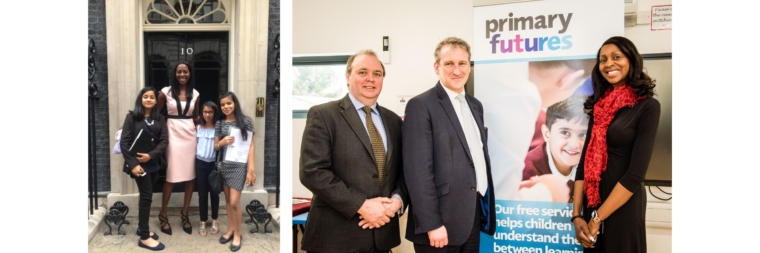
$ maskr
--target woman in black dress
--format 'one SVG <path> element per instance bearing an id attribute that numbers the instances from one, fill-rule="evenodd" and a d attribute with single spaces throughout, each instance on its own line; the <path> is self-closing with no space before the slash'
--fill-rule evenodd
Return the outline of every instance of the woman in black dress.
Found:
<path id="1" fill-rule="evenodd" d="M 165 246 L 160 242 L 157 234 L 149 230 L 149 215 L 152 202 L 153 186 L 157 180 L 160 167 L 158 157 L 165 152 L 168 143 L 167 126 L 165 121 L 156 108 L 156 93 L 153 87 L 145 87 L 139 93 L 136 99 L 134 109 L 127 114 L 123 124 L 120 145 L 125 162 L 123 172 L 129 174 L 135 181 L 139 190 L 138 228 L 136 233 L 140 236 L 138 246 L 152 250 L 162 250 Z M 149 136 L 153 137 L 153 149 L 147 153 L 129 152 L 138 136 L 144 137 Z"/>
<path id="2" fill-rule="evenodd" d="M 576 237 L 584 247 L 584 252 L 647 252 L 645 223 L 646 195 L 643 183 L 652 152 L 660 115 L 660 103 L 653 98 L 655 83 L 643 70 L 643 59 L 632 42 L 625 37 L 612 37 L 604 42 L 597 55 L 598 62 L 593 70 L 592 77 L 594 93 L 583 105 L 589 116 L 589 139 L 584 146 L 580 163 L 577 169 L 575 184 L 572 221 L 576 231 Z"/>

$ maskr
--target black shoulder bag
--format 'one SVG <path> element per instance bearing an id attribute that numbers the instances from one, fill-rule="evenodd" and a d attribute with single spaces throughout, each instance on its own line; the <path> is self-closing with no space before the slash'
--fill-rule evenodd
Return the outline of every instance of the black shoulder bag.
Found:
<path id="1" fill-rule="evenodd" d="M 215 194 L 219 194 L 222 190 L 223 186 L 222 187 L 223 181 L 222 176 L 220 173 L 218 168 L 221 164 L 220 160 L 219 159 L 221 155 L 221 150 L 217 152 L 217 156 L 216 161 L 214 168 L 210 174 L 209 175 L 208 179 L 210 187 L 210 191 Z"/>

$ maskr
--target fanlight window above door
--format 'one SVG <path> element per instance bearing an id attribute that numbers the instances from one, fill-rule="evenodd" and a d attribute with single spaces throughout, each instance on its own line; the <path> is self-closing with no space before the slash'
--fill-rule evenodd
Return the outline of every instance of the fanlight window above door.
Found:
<path id="1" fill-rule="evenodd" d="M 144 24 L 148 25 L 153 24 L 229 24 L 229 0 L 143 0 L 144 5 Z"/>

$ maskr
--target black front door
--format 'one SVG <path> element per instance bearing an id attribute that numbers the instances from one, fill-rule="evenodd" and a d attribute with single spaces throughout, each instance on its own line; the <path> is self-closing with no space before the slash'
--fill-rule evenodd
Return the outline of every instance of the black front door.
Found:
<path id="1" fill-rule="evenodd" d="M 187 62 L 192 67 L 191 77 L 194 81 L 194 87 L 200 94 L 199 100 L 201 105 L 207 101 L 213 101 L 218 104 L 218 96 L 228 91 L 228 74 L 229 32 L 144 32 L 145 68 L 145 85 L 154 87 L 158 90 L 170 85 L 170 81 L 174 76 L 174 66 L 181 61 Z M 161 192 L 164 184 L 166 171 L 161 170 L 158 181 L 154 188 L 154 192 Z M 184 184 L 176 184 L 173 191 L 178 192 L 184 191 Z M 162 114 L 167 115 L 165 106 Z M 194 157 L 194 154 L 188 154 L 188 157 Z"/>

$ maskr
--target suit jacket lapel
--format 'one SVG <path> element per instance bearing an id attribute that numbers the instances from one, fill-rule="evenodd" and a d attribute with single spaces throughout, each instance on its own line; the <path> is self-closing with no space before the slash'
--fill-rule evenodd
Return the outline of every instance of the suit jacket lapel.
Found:
<path id="1" fill-rule="evenodd" d="M 464 134 L 463 129 L 460 123 L 451 101 L 443 87 L 439 81 L 436 86 L 436 93 L 440 99 L 439 101 L 447 115 L 455 130 L 464 149 L 465 149 L 469 159 L 472 161 L 472 159 L 465 135 Z"/>
<path id="2" fill-rule="evenodd" d="M 342 115 L 354 132 L 363 144 L 365 148 L 372 158 L 375 160 L 374 153 L 372 150 L 371 144 L 368 133 L 363 125 L 361 120 L 358 115 L 357 110 L 353 105 L 347 94 L 341 101 L 340 106 L 344 109 L 341 112 Z"/>
<path id="3" fill-rule="evenodd" d="M 486 143 L 486 138 L 485 132 L 484 121 L 480 112 L 480 111 L 475 110 L 475 104 L 472 97 L 468 95 L 467 94 L 466 98 L 470 107 L 471 114 L 473 115 L 475 121 L 480 133 L 481 142 Z"/>

